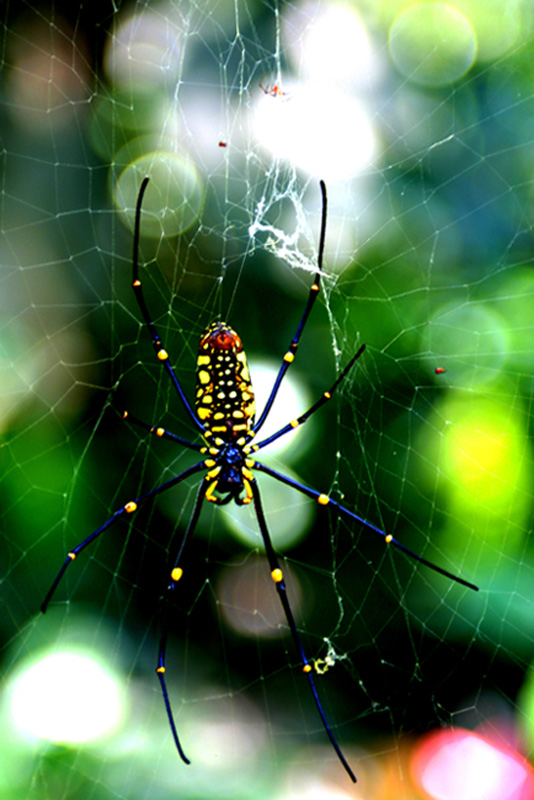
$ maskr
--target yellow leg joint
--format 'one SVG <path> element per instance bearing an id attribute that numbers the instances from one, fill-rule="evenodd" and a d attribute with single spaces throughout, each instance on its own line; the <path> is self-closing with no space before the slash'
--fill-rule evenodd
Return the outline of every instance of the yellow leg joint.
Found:
<path id="1" fill-rule="evenodd" d="M 310 664 L 306 663 L 303 667 L 303 671 L 304 673 L 308 673 L 312 671 L 312 668 Z"/>
<path id="2" fill-rule="evenodd" d="M 156 672 L 161 674 L 165 673 L 165 667 L 163 666 L 156 668 Z"/>
<path id="3" fill-rule="evenodd" d="M 317 502 L 322 505 L 326 505 L 330 502 L 330 498 L 325 494 L 320 494 L 317 498 Z"/>
<path id="4" fill-rule="evenodd" d="M 183 569 L 179 567 L 177 567 L 172 570 L 171 575 L 171 579 L 175 582 L 179 581 L 181 578 L 183 574 Z"/>
<path id="5" fill-rule="evenodd" d="M 213 495 L 216 489 L 217 483 L 216 479 L 208 488 L 205 494 L 205 499 L 208 501 L 213 502 L 217 502 L 217 500 Z"/>
<path id="6" fill-rule="evenodd" d="M 124 506 L 124 510 L 128 513 L 130 513 L 134 512 L 137 508 L 137 504 L 133 501 L 131 501 Z"/>
<path id="7" fill-rule="evenodd" d="M 390 534 L 389 534 L 385 536 L 385 542 L 388 544 L 392 542 L 393 538 L 394 537 Z"/>
<path id="8" fill-rule="evenodd" d="M 133 287 L 140 287 L 141 285 L 141 281 L 138 279 L 136 279 L 133 283 Z"/>
<path id="9" fill-rule="evenodd" d="M 245 489 L 246 495 L 243 499 L 243 504 L 248 504 L 252 502 L 253 496 L 252 489 L 249 480 L 245 479 L 244 478 L 243 483 Z"/>
<path id="10" fill-rule="evenodd" d="M 158 359 L 163 361 L 168 359 L 168 353 L 164 349 L 160 349 L 157 353 L 157 355 Z"/>
<path id="11" fill-rule="evenodd" d="M 294 360 L 294 354 L 288 351 L 284 356 L 283 359 L 285 362 L 290 363 Z"/>
<path id="12" fill-rule="evenodd" d="M 76 558 L 76 554 L 72 552 L 70 552 L 67 554 L 69 559 L 74 560 Z"/>
<path id="13" fill-rule="evenodd" d="M 158 427 L 155 431 L 156 435 L 160 437 L 162 437 L 165 433 L 165 429 L 161 427 Z"/>
<path id="14" fill-rule="evenodd" d="M 279 568 L 275 568 L 271 573 L 272 580 L 276 583 L 280 583 L 283 579 L 283 574 L 281 569 Z"/>

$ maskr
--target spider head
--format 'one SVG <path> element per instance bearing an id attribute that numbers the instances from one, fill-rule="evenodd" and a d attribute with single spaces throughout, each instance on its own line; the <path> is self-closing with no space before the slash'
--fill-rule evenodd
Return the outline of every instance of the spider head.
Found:
<path id="1" fill-rule="evenodd" d="M 254 422 L 255 410 L 254 392 L 251 383 L 246 356 L 239 335 L 223 321 L 214 321 L 201 334 L 197 362 L 197 376 L 195 398 L 196 412 L 203 425 L 214 435 L 226 442 L 234 441 L 249 433 Z"/>
<path id="2" fill-rule="evenodd" d="M 237 333 L 228 325 L 221 321 L 214 321 L 206 328 L 201 337 L 199 350 L 208 350 L 215 352 L 231 351 L 235 353 L 241 352 L 243 348 L 241 341 Z"/>

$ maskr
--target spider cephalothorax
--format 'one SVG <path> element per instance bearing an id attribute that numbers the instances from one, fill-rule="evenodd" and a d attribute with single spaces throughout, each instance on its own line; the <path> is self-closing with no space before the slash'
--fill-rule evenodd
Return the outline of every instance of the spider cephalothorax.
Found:
<path id="1" fill-rule="evenodd" d="M 244 448 L 240 445 L 224 443 L 221 448 L 209 448 L 212 458 L 205 460 L 205 466 L 209 468 L 206 477 L 210 482 L 204 498 L 219 505 L 224 505 L 233 499 L 238 505 L 249 504 L 253 498 L 251 483 L 253 476 L 251 470 L 254 465 L 254 461 L 248 457 L 248 448 Z"/>
<path id="2" fill-rule="evenodd" d="M 142 314 L 151 336 L 155 353 L 168 375 L 192 425 L 203 438 L 203 444 L 189 441 L 159 426 L 151 425 L 125 412 L 122 417 L 156 436 L 202 454 L 204 459 L 117 509 L 107 521 L 69 552 L 41 606 L 44 613 L 65 571 L 77 555 L 122 517 L 133 514 L 139 506 L 189 478 L 203 474 L 189 522 L 176 555 L 166 590 L 166 602 L 156 670 L 176 748 L 183 761 L 189 764 L 180 742 L 166 686 L 166 647 L 170 616 L 167 608 L 170 596 L 183 577 L 184 550 L 195 529 L 205 500 L 223 505 L 233 500 L 239 505 L 253 503 L 271 574 L 298 654 L 302 671 L 306 676 L 325 730 L 340 761 L 352 781 L 357 781 L 328 723 L 314 682 L 313 670 L 321 674 L 323 659 L 308 660 L 288 599 L 284 577 L 267 525 L 255 472 L 263 473 L 316 501 L 320 507 L 326 507 L 352 525 L 359 525 L 379 536 L 384 543 L 395 547 L 420 563 L 458 583 L 475 590 L 475 585 L 428 561 L 382 530 L 331 498 L 255 460 L 251 456 L 303 423 L 328 401 L 363 352 L 366 345 L 361 346 L 348 362 L 329 389 L 301 415 L 259 442 L 251 443 L 268 416 L 285 375 L 295 356 L 305 324 L 319 292 L 325 239 L 327 203 L 325 184 L 321 182 L 323 206 L 317 266 L 314 281 L 309 290 L 308 301 L 258 421 L 255 421 L 255 402 L 246 357 L 240 338 L 230 326 L 221 321 L 212 322 L 201 335 L 197 363 L 197 377 L 194 409 L 184 392 L 156 329 L 144 298 L 138 263 L 142 199 L 148 183 L 148 177 L 142 181 L 137 201 L 133 253 L 133 289 Z M 274 95 L 275 87 L 268 91 Z"/>

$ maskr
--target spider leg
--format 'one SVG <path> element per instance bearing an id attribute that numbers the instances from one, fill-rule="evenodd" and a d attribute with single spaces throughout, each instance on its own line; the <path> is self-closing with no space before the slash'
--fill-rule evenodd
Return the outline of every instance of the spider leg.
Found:
<path id="1" fill-rule="evenodd" d="M 346 376 L 354 364 L 360 357 L 366 348 L 363 344 L 342 371 L 328 391 L 324 392 L 322 396 L 308 409 L 296 419 L 292 421 L 267 438 L 253 445 L 252 448 L 255 451 L 264 447 L 302 424 L 316 411 L 330 399 L 339 385 Z"/>
<path id="2" fill-rule="evenodd" d="M 187 478 L 205 468 L 205 462 L 200 462 L 190 467 L 177 476 L 148 492 L 139 496 L 134 500 L 129 502 L 117 510 L 112 515 L 106 522 L 68 553 L 66 559 L 53 582 L 40 608 L 44 614 L 57 587 L 68 567 L 80 552 L 82 551 L 106 530 L 114 524 L 117 520 L 123 516 L 134 512 L 141 504 L 183 481 Z"/>
<path id="3" fill-rule="evenodd" d="M 159 437 L 167 439 L 179 444 L 187 448 L 200 452 L 204 450 L 203 446 L 197 443 L 193 443 L 161 427 L 153 426 L 143 421 L 132 415 L 127 411 L 123 411 L 122 418 L 138 426 Z"/>
<path id="4" fill-rule="evenodd" d="M 327 210 L 327 196 L 325 183 L 321 179 L 320 184 L 322 196 L 322 214 L 317 269 L 314 282 L 311 287 L 305 309 L 294 336 L 285 355 L 267 402 L 259 419 L 254 426 L 254 434 L 258 431 L 265 421 L 274 401 L 286 372 L 294 359 L 304 327 L 317 297 L 319 293 L 326 232 Z"/>
<path id="5" fill-rule="evenodd" d="M 141 281 L 139 277 L 139 245 L 141 212 L 143 197 L 150 178 L 145 177 L 141 184 L 137 201 L 135 220 L 133 251 L 133 290 L 144 319 L 149 329 L 156 354 L 165 367 L 169 376 L 188 414 L 196 428 L 204 433 L 205 429 L 197 417 L 185 394 L 169 360 L 169 356 L 163 346 L 149 312 L 144 298 Z"/>
<path id="6" fill-rule="evenodd" d="M 477 586 L 431 562 L 419 555 L 388 534 L 330 498 L 326 495 L 303 485 L 296 481 L 258 462 L 254 462 L 254 469 L 261 471 L 315 500 L 322 506 L 328 506 L 341 516 L 358 523 L 382 537 L 385 543 L 392 545 L 413 559 L 451 580 L 475 591 L 479 590 Z"/>
<path id="7" fill-rule="evenodd" d="M 268 530 L 263 510 L 258 486 L 254 478 L 251 482 L 254 504 L 259 525 L 271 571 L 271 576 L 275 584 L 295 646 L 300 656 L 303 671 L 307 677 L 322 723 L 333 747 L 345 770 L 353 782 L 356 782 L 356 777 L 344 756 L 332 732 L 321 704 L 312 675 L 312 667 L 306 656 L 296 625 L 287 595 L 283 573 L 279 565 Z"/>
<path id="8" fill-rule="evenodd" d="M 183 574 L 183 569 L 179 566 L 186 543 L 196 527 L 207 487 L 210 481 L 205 478 L 198 492 L 193 512 L 170 574 L 170 582 L 166 588 L 164 600 L 165 605 L 162 620 L 161 633 L 156 672 L 158 676 L 169 722 L 177 750 L 183 762 L 187 764 L 191 763 L 184 752 L 179 739 L 165 680 L 166 664 L 166 647 L 168 638 L 170 593 L 175 590 L 178 582 Z"/>

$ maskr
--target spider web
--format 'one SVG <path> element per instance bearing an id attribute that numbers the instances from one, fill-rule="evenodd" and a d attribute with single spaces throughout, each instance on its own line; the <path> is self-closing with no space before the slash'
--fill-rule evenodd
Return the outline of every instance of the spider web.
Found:
<path id="1" fill-rule="evenodd" d="M 289 796 L 327 792 L 372 798 L 423 797 L 410 761 L 427 731 L 467 729 L 528 759 L 532 751 L 532 504 L 532 167 L 533 163 L 532 14 L 528 2 L 381 3 L 136 2 L 125 4 L 4 3 L 2 17 L 0 370 L 2 573 L 1 605 L 2 705 L 0 785 L 6 797 L 154 798 L 170 796 Z M 352 789 L 324 735 L 272 586 L 255 519 L 246 509 L 205 508 L 183 562 L 187 579 L 173 610 L 167 657 L 169 691 L 190 768 L 176 756 L 156 677 L 159 599 L 193 507 L 196 483 L 186 482 L 104 534 L 69 569 L 44 617 L 37 611 L 67 552 L 128 501 L 187 468 L 193 455 L 122 421 L 123 409 L 190 439 L 195 435 L 153 351 L 131 289 L 132 224 L 136 191 L 144 174 L 152 175 L 142 221 L 141 266 L 148 305 L 186 393 L 192 399 L 198 335 L 211 320 L 221 316 L 237 329 L 244 341 L 257 394 L 265 398 L 302 313 L 316 263 L 321 208 L 319 178 L 328 184 L 329 208 L 323 288 L 265 432 L 276 430 L 314 403 L 364 341 L 366 351 L 331 402 L 293 435 L 261 453 L 265 463 L 336 499 L 416 552 L 481 587 L 472 593 L 387 547 L 371 531 L 347 525 L 267 477 L 259 476 L 269 526 L 287 576 L 290 598 L 331 727 L 360 782 Z M 60 659 L 20 689 L 22 678 L 55 654 Z M 61 727 L 65 697 L 80 727 Z M 93 729 L 95 714 L 110 729 Z"/>

